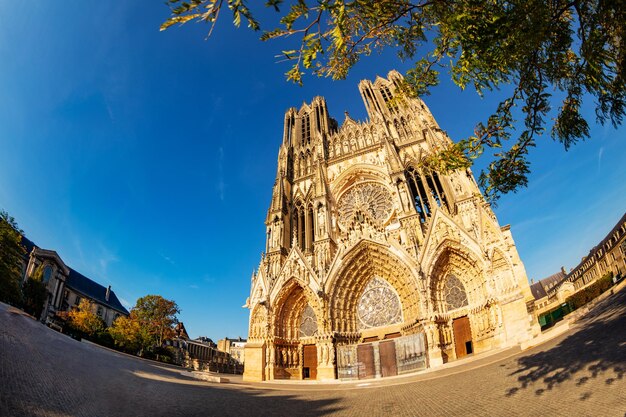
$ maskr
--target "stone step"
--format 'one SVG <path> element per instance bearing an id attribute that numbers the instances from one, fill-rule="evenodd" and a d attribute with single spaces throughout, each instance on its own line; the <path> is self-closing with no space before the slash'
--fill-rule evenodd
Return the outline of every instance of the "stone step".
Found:
<path id="1" fill-rule="evenodd" d="M 231 381 L 227 378 L 203 371 L 190 371 L 192 372 L 185 371 L 181 371 L 181 375 L 190 376 L 196 379 L 210 382 L 219 383 L 227 383 Z"/>

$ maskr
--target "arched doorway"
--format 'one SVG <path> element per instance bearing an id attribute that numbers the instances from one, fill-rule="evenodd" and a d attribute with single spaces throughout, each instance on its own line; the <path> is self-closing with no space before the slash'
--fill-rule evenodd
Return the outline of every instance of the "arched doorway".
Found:
<path id="1" fill-rule="evenodd" d="M 278 379 L 316 379 L 318 362 L 317 355 L 316 337 L 318 333 L 319 302 L 310 290 L 304 288 L 293 278 L 286 284 L 276 300 L 273 318 L 273 360 L 270 365 L 273 378 Z"/>
<path id="2" fill-rule="evenodd" d="M 349 379 L 391 376 L 426 366 L 426 354 L 423 335 L 419 326 L 410 326 L 418 322 L 422 308 L 419 285 L 415 272 L 386 246 L 367 240 L 362 240 L 342 257 L 341 267 L 331 272 L 331 278 L 327 284 L 328 292 L 328 304 L 331 330 L 334 334 L 337 351 L 337 376 L 342 379 Z"/>
<path id="3" fill-rule="evenodd" d="M 493 327 L 491 316 L 493 316 L 493 306 L 490 300 L 484 274 L 472 255 L 453 247 L 448 247 L 440 252 L 432 270 L 430 280 L 430 291 L 433 310 L 435 314 L 435 321 L 438 328 L 439 343 L 444 363 L 450 359 L 457 359 L 484 349 L 486 341 L 493 335 L 490 331 Z"/>
<path id="4" fill-rule="evenodd" d="M 464 308 L 468 306 L 467 294 L 464 285 L 458 277 L 451 273 L 445 279 L 442 291 L 442 295 L 446 310 L 451 314 L 452 320 L 452 327 L 454 342 L 454 349 L 456 357 L 459 358 L 473 353 L 473 346 L 470 321 L 468 316 Z"/>

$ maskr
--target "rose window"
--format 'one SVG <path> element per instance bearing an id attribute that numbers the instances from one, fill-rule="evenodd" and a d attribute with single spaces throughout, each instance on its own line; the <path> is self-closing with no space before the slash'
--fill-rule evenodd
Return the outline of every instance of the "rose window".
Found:
<path id="1" fill-rule="evenodd" d="M 391 285 L 382 278 L 374 277 L 368 283 L 361 296 L 357 306 L 358 326 L 361 329 L 385 326 L 402 322 L 402 311 L 400 299 Z"/>
<path id="2" fill-rule="evenodd" d="M 380 225 L 386 221 L 391 214 L 393 206 L 392 198 L 389 192 L 383 185 L 374 183 L 367 183 L 354 186 L 340 197 L 338 204 L 339 223 L 345 226 L 349 225 L 353 218 L 359 214 L 365 214 L 373 221 Z M 363 220 L 357 217 L 358 222 Z"/>

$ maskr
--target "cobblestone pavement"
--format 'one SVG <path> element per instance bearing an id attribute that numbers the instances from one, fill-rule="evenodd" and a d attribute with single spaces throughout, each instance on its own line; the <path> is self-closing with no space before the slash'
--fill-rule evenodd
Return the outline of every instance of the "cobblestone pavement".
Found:
<path id="1" fill-rule="evenodd" d="M 213 384 L 182 376 L 180 368 L 164 366 L 109 351 L 93 345 L 78 342 L 45 327 L 4 304 L 0 304 L 0 417 L 21 416 L 322 416 L 330 415 L 351 416 L 498 416 L 626 416 L 626 384 L 623 377 L 626 366 L 626 291 L 622 291 L 600 304 L 568 332 L 538 347 L 522 352 L 510 349 L 491 356 L 468 361 L 461 365 L 410 377 L 382 380 L 369 385 L 345 383 L 331 385 L 263 384 Z"/>

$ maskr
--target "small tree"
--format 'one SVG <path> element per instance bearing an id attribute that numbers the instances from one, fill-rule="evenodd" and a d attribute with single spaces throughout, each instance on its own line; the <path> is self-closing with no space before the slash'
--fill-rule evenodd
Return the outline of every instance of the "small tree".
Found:
<path id="1" fill-rule="evenodd" d="M 22 295 L 20 282 L 22 277 L 22 267 L 24 260 L 25 250 L 21 244 L 21 236 L 22 232 L 19 228 L 13 217 L 9 216 L 7 212 L 0 210 L 0 301 L 15 305 L 19 305 L 22 300 Z"/>
<path id="2" fill-rule="evenodd" d="M 150 346 L 151 341 L 147 334 L 142 328 L 135 315 L 132 312 L 129 317 L 122 316 L 116 319 L 108 330 L 116 346 L 129 353 L 140 354 L 144 348 Z"/>
<path id="3" fill-rule="evenodd" d="M 168 300 L 159 295 L 148 295 L 138 299 L 136 305 L 132 310 L 140 325 L 150 336 L 156 345 L 160 346 L 165 340 L 174 336 L 174 327 L 178 322 L 176 315 L 180 313 L 180 309 L 174 301 Z"/>
<path id="4" fill-rule="evenodd" d="M 176 315 L 181 311 L 174 301 L 168 300 L 158 295 L 148 295 L 138 299 L 136 305 L 131 309 L 130 316 L 118 318 L 109 329 L 109 333 L 118 347 L 130 352 L 137 353 L 142 357 L 145 350 L 153 352 L 158 351 L 164 340 L 175 336 L 174 326 L 178 323 Z"/>
<path id="5" fill-rule="evenodd" d="M 71 327 L 91 337 L 105 330 L 106 325 L 102 319 L 93 313 L 93 303 L 86 299 L 82 299 L 77 309 L 70 311 L 68 315 L 68 320 Z"/>
<path id="6" fill-rule="evenodd" d="M 34 272 L 31 277 L 28 278 L 24 284 L 23 288 L 24 300 L 24 310 L 35 317 L 40 319 L 45 304 L 47 300 L 47 287 L 43 280 L 43 265 L 40 265 Z"/>

